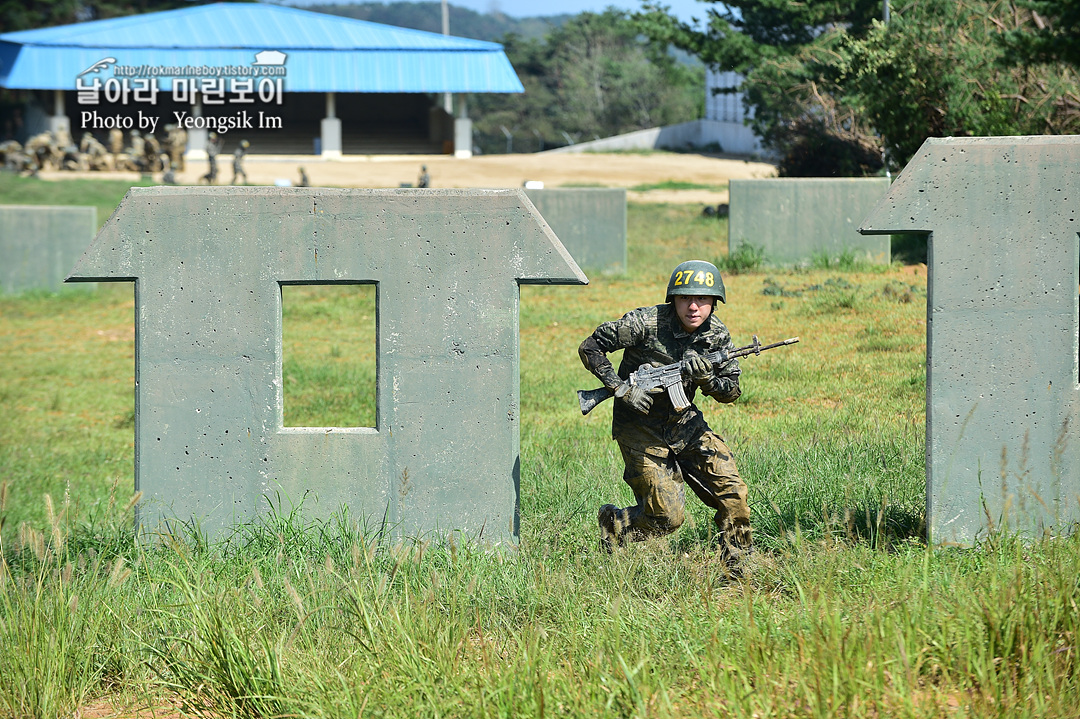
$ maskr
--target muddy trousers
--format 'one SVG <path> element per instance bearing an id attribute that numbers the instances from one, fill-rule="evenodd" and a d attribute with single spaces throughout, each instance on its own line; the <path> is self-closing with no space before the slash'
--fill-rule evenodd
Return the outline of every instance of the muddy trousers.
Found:
<path id="1" fill-rule="evenodd" d="M 635 495 L 636 505 L 620 509 L 612 508 L 600 516 L 601 527 L 611 531 L 619 545 L 671 533 L 683 524 L 685 516 L 685 492 L 687 485 L 708 506 L 716 511 L 714 518 L 718 531 L 719 549 L 727 561 L 737 563 L 752 546 L 749 509 L 747 502 L 747 487 L 739 476 L 731 451 L 720 437 L 711 431 L 706 431 L 681 452 L 662 457 L 619 443 L 625 464 L 624 479 Z"/>

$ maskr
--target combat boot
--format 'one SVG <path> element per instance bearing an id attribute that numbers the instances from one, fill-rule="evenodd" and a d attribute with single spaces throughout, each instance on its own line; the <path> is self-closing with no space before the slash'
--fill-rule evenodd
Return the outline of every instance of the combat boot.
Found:
<path id="1" fill-rule="evenodd" d="M 753 544 L 740 547 L 729 541 L 722 533 L 718 538 L 718 553 L 721 558 L 725 570 L 732 579 L 742 579 L 746 573 L 747 563 L 754 551 Z"/>
<path id="2" fill-rule="evenodd" d="M 612 553 L 615 547 L 620 546 L 619 535 L 615 526 L 614 517 L 618 508 L 611 504 L 606 504 L 601 507 L 598 513 L 598 522 L 600 533 L 599 548 L 606 553 Z"/>

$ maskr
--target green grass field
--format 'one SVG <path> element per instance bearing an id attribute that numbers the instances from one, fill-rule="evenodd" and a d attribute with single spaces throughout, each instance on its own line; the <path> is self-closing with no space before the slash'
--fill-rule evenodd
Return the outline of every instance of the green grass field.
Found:
<path id="1" fill-rule="evenodd" d="M 317 524 L 304 517 L 304 497 L 274 497 L 277 510 L 211 544 L 195 533 L 141 546 L 132 538 L 134 303 L 131 285 L 100 285 L 96 291 L 0 299 L 0 716 L 73 717 L 80 708 L 131 717 L 138 707 L 157 707 L 157 716 L 270 717 L 952 717 L 1077 716 L 1080 712 L 1080 546 L 1076 537 L 1025 541 L 999 531 L 972 548 L 927 549 L 924 543 L 925 276 L 900 266 L 875 269 L 849 263 L 800 271 L 760 269 L 725 276 L 730 301 L 719 312 L 738 343 L 801 336 L 800 344 L 743 361 L 743 395 L 735 405 L 705 405 L 710 424 L 731 444 L 750 489 L 757 552 L 743 581 L 732 581 L 714 555 L 709 511 L 691 497 L 688 523 L 674 535 L 609 556 L 597 551 L 596 511 L 603 502 L 631 502 L 609 432 L 610 404 L 582 418 L 573 391 L 596 384 L 577 359 L 576 344 L 599 323 L 661 298 L 670 268 L 688 256 L 725 261 L 726 225 L 688 205 L 630 205 L 629 271 L 625 277 L 598 277 L 587 287 L 521 288 L 521 549 L 508 554 L 426 536 L 387 543 L 354 516 Z M 365 424 L 373 419 L 371 294 L 291 286 L 285 304 L 286 424 Z M 88 191 L 87 203 L 108 207 L 124 190 Z M 11 195 L 11 180 L 0 174 L 0 200 Z"/>

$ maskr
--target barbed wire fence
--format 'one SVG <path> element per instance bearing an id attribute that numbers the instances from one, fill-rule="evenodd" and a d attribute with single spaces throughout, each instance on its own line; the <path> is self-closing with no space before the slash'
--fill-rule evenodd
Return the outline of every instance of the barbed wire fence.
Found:
<path id="1" fill-rule="evenodd" d="M 556 137 L 547 136 L 534 129 L 525 130 L 508 128 L 500 125 L 495 131 L 482 131 L 474 128 L 473 135 L 474 154 L 528 154 L 550 150 L 574 144 L 576 138 L 566 133 L 561 133 Z"/>

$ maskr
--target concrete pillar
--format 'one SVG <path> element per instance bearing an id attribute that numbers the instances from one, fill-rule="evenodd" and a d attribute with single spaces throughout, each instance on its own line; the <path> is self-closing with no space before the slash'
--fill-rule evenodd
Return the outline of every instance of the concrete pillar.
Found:
<path id="1" fill-rule="evenodd" d="M 454 121 L 454 156 L 458 158 L 470 158 L 472 155 L 472 124 L 467 115 L 467 109 L 464 96 L 459 95 L 458 108 L 458 115 Z"/>
<path id="2" fill-rule="evenodd" d="M 342 154 L 342 142 L 341 121 L 336 116 L 336 102 L 335 93 L 329 91 L 326 95 L 326 116 L 321 122 L 320 134 L 321 138 L 321 144 L 320 155 L 325 158 L 340 158 Z"/>
<path id="3" fill-rule="evenodd" d="M 1080 383 L 1077 360 L 1080 351 L 1080 243 L 1077 232 L 1080 214 L 1074 200 L 1080 192 L 1080 138 L 1071 136 L 928 138 L 862 224 L 863 234 L 929 233 L 926 377 L 927 522 L 930 542 L 972 544 L 997 529 L 1040 536 L 1075 531 L 1080 521 Z"/>
<path id="4" fill-rule="evenodd" d="M 64 90 L 54 90 L 54 114 L 48 118 L 48 129 L 52 132 L 57 135 L 64 133 L 70 138 L 70 121 L 65 112 Z"/>
<path id="5" fill-rule="evenodd" d="M 208 130 L 205 128 L 193 128 L 189 129 L 185 128 L 188 134 L 187 150 L 184 155 L 186 160 L 204 160 L 208 158 L 207 148 L 208 144 Z M 193 118 L 198 118 L 202 117 L 202 104 L 198 94 L 194 92 L 193 97 L 191 113 Z"/>

